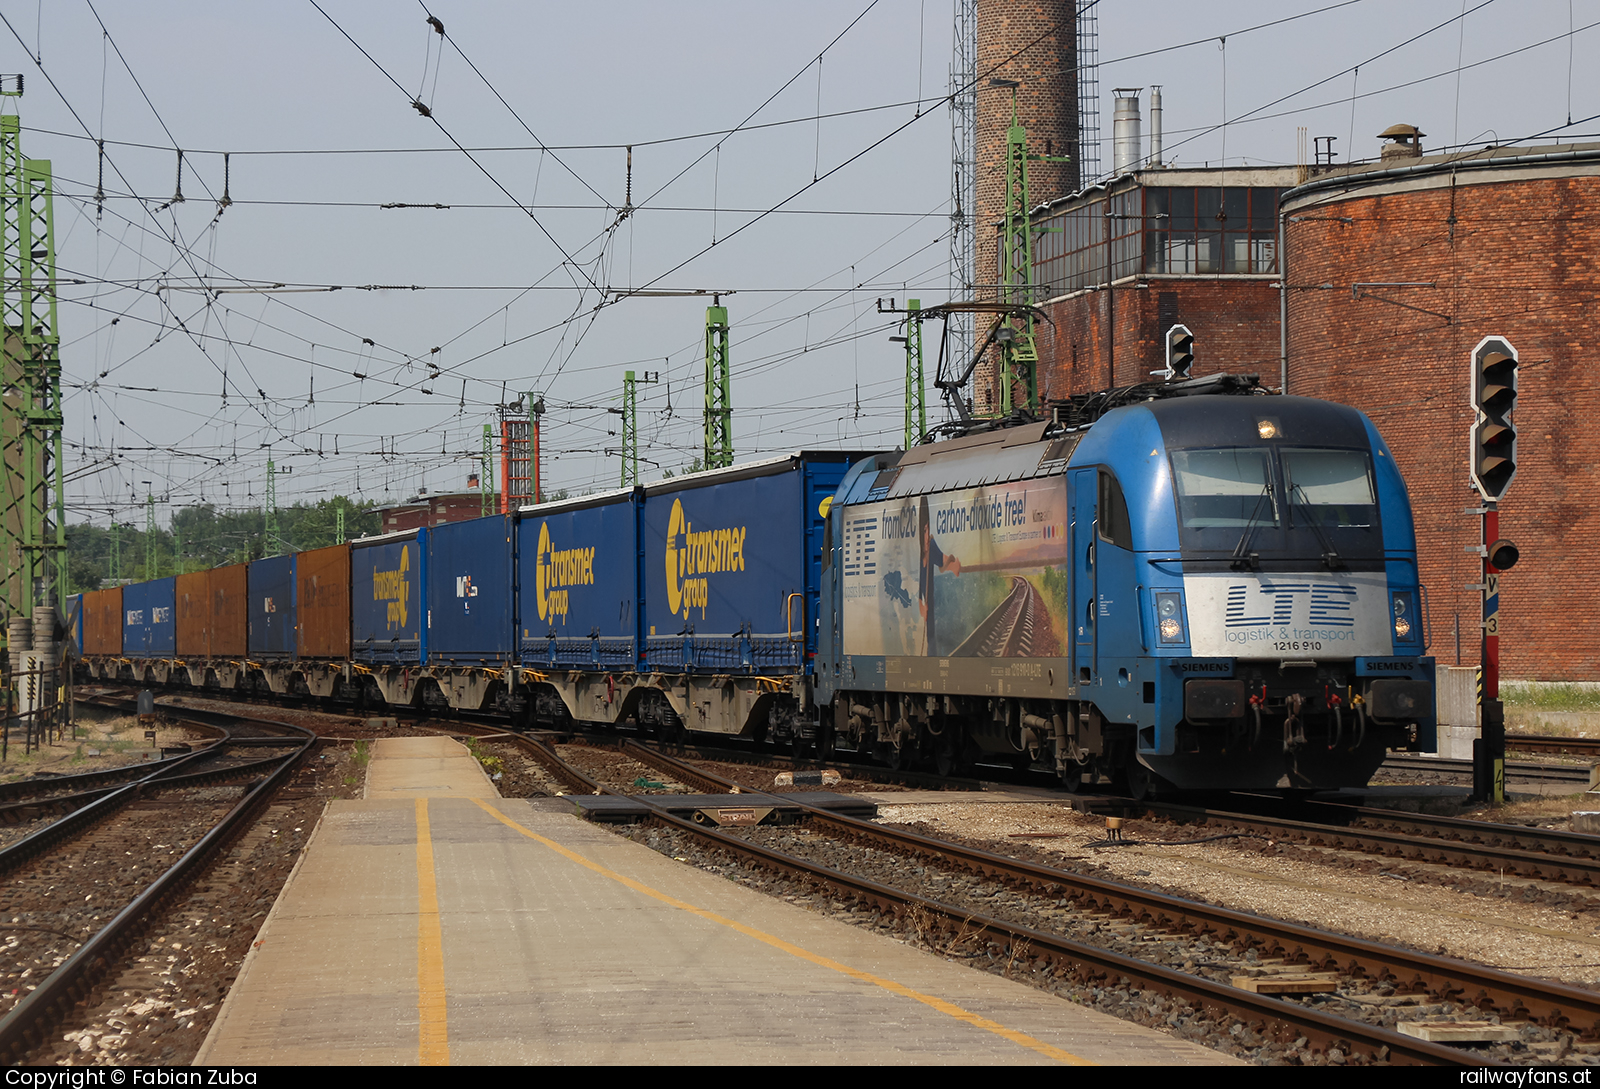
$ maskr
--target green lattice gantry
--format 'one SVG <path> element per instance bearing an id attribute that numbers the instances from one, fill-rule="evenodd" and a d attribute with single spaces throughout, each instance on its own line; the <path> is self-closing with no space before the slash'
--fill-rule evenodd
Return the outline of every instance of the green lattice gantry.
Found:
<path id="1" fill-rule="evenodd" d="M 20 119 L 15 114 L 0 116 L 0 307 L 4 347 L 0 355 L 0 440 L 3 444 L 3 478 L 0 482 L 0 605 L 6 615 L 27 615 L 34 605 L 54 604 L 64 609 L 67 586 L 61 429 L 59 337 L 57 315 L 51 164 L 46 160 L 25 159 L 20 148 Z M 15 97 L 20 91 L 0 91 L 2 97 Z"/>

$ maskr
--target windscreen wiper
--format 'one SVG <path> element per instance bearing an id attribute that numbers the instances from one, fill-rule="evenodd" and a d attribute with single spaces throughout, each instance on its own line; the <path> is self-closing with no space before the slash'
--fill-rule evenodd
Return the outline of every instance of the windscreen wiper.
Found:
<path id="1" fill-rule="evenodd" d="M 1267 502 L 1271 494 L 1271 485 L 1269 480 L 1263 487 L 1240 539 L 1233 551 L 1230 567 L 1236 570 L 1248 569 L 1257 571 L 1260 566 L 1258 554 L 1247 551 L 1256 529 L 1259 524 L 1263 505 Z"/>
<path id="2" fill-rule="evenodd" d="M 1295 507 L 1298 506 L 1305 510 L 1307 523 L 1313 531 L 1323 548 L 1323 561 L 1329 569 L 1336 569 L 1345 566 L 1313 511 L 1301 485 L 1295 483 L 1289 491 L 1291 524 Z M 1296 495 L 1300 497 L 1297 502 Z"/>

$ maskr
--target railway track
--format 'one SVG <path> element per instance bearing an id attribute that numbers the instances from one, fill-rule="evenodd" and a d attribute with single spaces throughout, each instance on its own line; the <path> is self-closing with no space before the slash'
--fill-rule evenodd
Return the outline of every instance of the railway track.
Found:
<path id="1" fill-rule="evenodd" d="M 1550 735 L 1537 735 L 1508 733 L 1506 737 L 1506 751 L 1535 754 L 1566 755 L 1596 759 L 1600 759 L 1600 738 L 1567 737 Z"/>
<path id="2" fill-rule="evenodd" d="M 274 795 L 317 738 L 311 731 L 283 723 L 240 724 L 241 717 L 196 710 L 187 714 L 204 727 L 228 729 L 230 719 L 241 736 L 227 737 L 186 756 L 143 768 L 148 773 L 126 784 L 97 789 L 63 815 L 0 851 L 0 915 L 8 919 L 6 945 L 0 949 L 0 984 L 21 997 L 0 1020 L 0 1057 L 16 1063 L 49 1041 L 50 1030 L 125 961 L 138 934 L 164 911 Z"/>
<path id="3" fill-rule="evenodd" d="M 1443 1048 L 1429 1055 L 1402 1050 L 1350 1027 L 1361 1022 L 1333 1017 L 1329 1023 L 1307 1023 L 1298 1004 L 1251 995 L 1254 1006 L 1228 1005 L 1245 992 L 1213 977 L 1193 986 L 1197 973 L 1177 965 L 1150 964 L 1141 954 L 1155 944 L 1187 943 L 1190 953 L 1209 942 L 1199 975 L 1278 976 L 1295 970 L 1334 973 L 1347 997 L 1332 999 L 1370 1017 L 1385 1001 L 1420 1003 L 1399 1008 L 1425 1012 L 1467 1005 L 1508 1018 L 1528 1016 L 1545 1042 L 1566 1032 L 1593 1036 L 1600 1027 L 1599 995 L 1372 943 L 1370 949 L 1351 951 L 1348 939 L 1273 921 L 1042 867 L 1001 877 L 1015 861 L 930 840 L 909 846 L 903 836 L 870 848 L 884 858 L 899 858 L 875 879 L 836 866 L 838 847 L 820 851 L 821 867 L 789 869 L 794 878 L 894 917 L 902 928 L 913 924 L 950 956 L 975 947 L 974 963 L 1034 961 L 1092 991 L 1164 994 L 1216 1017 L 1269 1026 L 1262 1039 L 1300 1040 L 1307 1049 L 1371 1055 L 1394 1061 L 1481 1061 L 1481 1055 Z M 661 814 L 650 825 L 676 842 L 698 844 L 689 857 L 740 855 L 742 866 L 774 872 L 804 861 L 803 829 L 751 829 L 739 833 L 705 828 Z M 653 781 L 673 780 L 675 789 L 727 791 L 726 779 L 692 776 L 685 765 L 630 742 L 623 745 L 629 757 L 655 770 Z M 593 776 L 584 776 L 536 739 L 502 735 L 528 753 L 544 752 L 551 790 L 588 794 L 608 789 Z M 809 812 L 805 829 L 834 828 L 829 837 L 841 844 L 885 831 L 872 824 L 817 812 Z M 933 859 L 950 873 L 947 883 L 916 890 L 904 888 L 908 855 L 929 871 Z M 1052 933 L 1063 910 L 1101 928 L 1088 942 Z M 609 786 L 612 792 L 637 792 L 630 780 Z M 1568 854 L 1587 850 L 1581 839 L 1568 842 Z M 1374 981 L 1394 995 L 1360 990 Z M 1013 895 L 1020 898 L 1009 911 L 997 909 Z M 979 902 L 997 908 L 992 912 L 970 910 Z M 1445 827 L 1449 833 L 1466 837 L 1472 830 Z M 488 726 L 458 731 L 489 734 Z M 974 886 L 959 890 L 958 874 Z M 997 879 L 1011 891 L 994 893 Z M 1407 1049 L 1421 1043 L 1402 1036 Z"/>
<path id="4" fill-rule="evenodd" d="M 1517 779 L 1528 782 L 1588 784 L 1590 776 L 1589 766 L 1544 764 L 1507 761 L 1505 769 L 1507 779 Z M 1472 774 L 1472 761 L 1435 757 L 1390 754 L 1382 766 L 1383 770 L 1416 771 L 1470 778 Z"/>
<path id="5" fill-rule="evenodd" d="M 1529 879 L 1600 888 L 1600 837 L 1447 818 L 1437 818 L 1328 803 L 1311 803 L 1308 808 L 1326 812 L 1339 823 L 1307 821 L 1263 813 L 1237 812 L 1160 802 L 1144 804 L 1147 812 L 1181 822 L 1249 832 L 1305 845 L 1473 870 L 1509 874 Z"/>

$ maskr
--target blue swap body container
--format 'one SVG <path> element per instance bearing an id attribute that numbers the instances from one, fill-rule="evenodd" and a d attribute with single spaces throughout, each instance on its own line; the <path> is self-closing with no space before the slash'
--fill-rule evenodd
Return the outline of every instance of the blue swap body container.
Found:
<path id="1" fill-rule="evenodd" d="M 512 660 L 516 634 L 513 554 L 514 518 L 502 515 L 436 525 L 428 531 L 427 598 L 428 660 L 441 663 L 508 663 Z"/>
<path id="2" fill-rule="evenodd" d="M 638 531 L 639 489 L 629 489 L 521 509 L 517 516 L 517 566 L 519 593 L 518 637 L 520 661 L 527 666 L 626 671 L 635 669 L 641 652 Z"/>
<path id="3" fill-rule="evenodd" d="M 413 530 L 352 541 L 351 568 L 351 618 L 352 658 L 358 662 L 419 664 L 426 660 L 428 634 L 425 605 L 428 528 Z"/>
<path id="4" fill-rule="evenodd" d="M 295 657 L 297 644 L 297 608 L 295 555 L 291 554 L 251 561 L 247 573 L 248 595 L 248 653 L 253 657 L 281 659 Z"/>
<path id="5" fill-rule="evenodd" d="M 641 526 L 645 596 L 646 658 L 648 668 L 667 671 L 731 672 L 790 672 L 809 667 L 815 651 L 824 522 L 818 506 L 833 494 L 851 464 L 866 455 L 857 452 L 802 452 L 645 486 Z"/>
<path id="6" fill-rule="evenodd" d="M 142 583 L 129 585 L 123 588 L 124 627 L 123 632 L 123 655 L 129 658 L 170 658 L 176 654 L 176 577 L 169 577 Z"/>

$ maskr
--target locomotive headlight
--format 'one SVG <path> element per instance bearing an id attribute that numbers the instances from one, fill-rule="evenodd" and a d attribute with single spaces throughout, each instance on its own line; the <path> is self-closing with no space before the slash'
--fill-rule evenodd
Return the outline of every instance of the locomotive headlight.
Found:
<path id="1" fill-rule="evenodd" d="M 1402 591 L 1391 594 L 1394 638 L 1398 641 L 1409 642 L 1414 639 L 1414 610 L 1411 593 Z"/>
<path id="2" fill-rule="evenodd" d="M 1181 591 L 1162 591 L 1154 594 L 1159 642 L 1163 644 L 1180 644 L 1186 641 L 1185 633 L 1184 614 Z"/>

